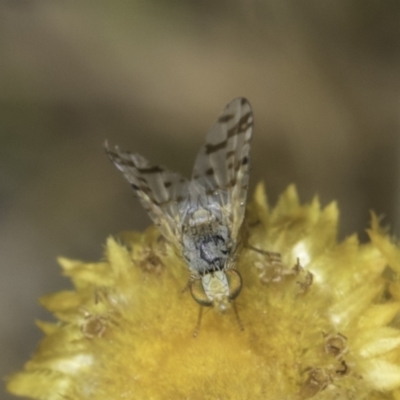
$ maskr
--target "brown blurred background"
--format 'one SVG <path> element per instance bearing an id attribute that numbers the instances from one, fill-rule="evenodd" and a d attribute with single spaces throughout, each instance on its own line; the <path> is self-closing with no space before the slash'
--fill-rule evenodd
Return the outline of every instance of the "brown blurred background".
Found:
<path id="1" fill-rule="evenodd" d="M 194 159 L 208 129 L 228 101 L 237 96 L 246 96 L 253 105 L 256 123 L 252 154 L 252 186 L 264 179 L 272 204 L 289 183 L 296 182 L 303 201 L 309 201 L 316 192 L 324 205 L 334 199 L 339 201 L 341 212 L 341 238 L 357 231 L 365 241 L 370 209 L 384 215 L 394 234 L 400 235 L 399 188 L 400 68 L 400 1 L 340 0 L 299 2 L 295 0 L 229 0 L 57 1 L 1 0 L 0 5 L 0 259 L 1 265 L 0 292 L 0 375 L 4 376 L 20 368 L 34 350 L 41 336 L 34 324 L 34 318 L 51 318 L 36 302 L 40 295 L 71 286 L 62 276 L 54 258 L 59 255 L 95 261 L 102 255 L 102 245 L 108 235 L 127 229 L 143 229 L 150 222 L 127 185 L 105 156 L 102 145 L 105 139 L 189 176 Z"/>

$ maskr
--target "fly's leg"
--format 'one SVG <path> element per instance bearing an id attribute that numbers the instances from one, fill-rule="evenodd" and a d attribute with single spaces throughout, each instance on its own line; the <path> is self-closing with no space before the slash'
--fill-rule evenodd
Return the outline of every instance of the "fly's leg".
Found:
<path id="1" fill-rule="evenodd" d="M 233 309 L 235 314 L 236 320 L 240 330 L 243 331 L 244 331 L 244 327 L 239 315 L 238 310 L 236 304 L 237 303 L 233 303 Z"/>
<path id="2" fill-rule="evenodd" d="M 286 274 L 285 273 L 288 269 L 282 263 L 281 258 L 281 254 L 277 252 L 272 252 L 261 249 L 250 244 L 249 239 L 249 230 L 246 219 L 242 226 L 241 234 L 242 244 L 244 248 L 251 250 L 263 256 L 265 262 L 256 262 L 256 267 L 261 270 L 260 276 L 260 280 L 265 283 L 273 281 L 277 281 L 281 280 L 281 276 Z"/>
<path id="3" fill-rule="evenodd" d="M 270 264 L 281 264 L 281 254 L 277 252 L 272 252 L 263 250 L 255 247 L 251 245 L 247 242 L 246 244 L 245 242 L 245 247 L 258 253 L 263 255 L 267 257 Z"/>
<path id="4" fill-rule="evenodd" d="M 255 264 L 256 268 L 260 270 L 259 277 L 262 283 L 274 282 L 278 282 L 282 280 L 283 276 L 293 274 L 293 271 L 283 265 L 281 259 L 281 253 L 267 251 L 257 248 L 251 245 L 248 242 L 244 244 L 246 248 L 255 252 L 262 255 L 265 261 L 257 261 Z"/>
<path id="5" fill-rule="evenodd" d="M 194 338 L 197 337 L 200 329 L 202 319 L 203 311 L 204 306 L 200 306 L 198 317 L 197 323 L 195 329 L 193 333 L 193 336 Z"/>
<path id="6" fill-rule="evenodd" d="M 195 273 L 191 272 L 189 279 L 187 283 L 182 290 L 182 294 L 189 290 L 191 286 L 191 285 L 195 280 L 200 279 L 199 275 Z"/>
<path id="7" fill-rule="evenodd" d="M 298 259 L 296 265 L 292 268 L 289 267 L 283 264 L 281 258 L 281 254 L 277 252 L 273 252 L 264 250 L 251 245 L 248 239 L 248 230 L 244 230 L 243 239 L 243 243 L 244 247 L 257 253 L 260 254 L 264 257 L 265 261 L 261 262 L 261 261 L 256 262 L 255 265 L 260 271 L 259 278 L 262 283 L 279 282 L 286 276 L 298 276 L 302 278 L 298 282 L 301 291 L 305 292 L 312 283 L 312 274 L 309 272 L 304 270 L 301 266 Z M 305 277 L 301 276 L 305 274 Z"/>

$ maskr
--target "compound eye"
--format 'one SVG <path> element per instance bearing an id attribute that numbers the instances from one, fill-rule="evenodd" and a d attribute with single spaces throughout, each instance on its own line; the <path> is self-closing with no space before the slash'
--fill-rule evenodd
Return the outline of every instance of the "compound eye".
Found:
<path id="1" fill-rule="evenodd" d="M 229 291 L 229 300 L 233 300 L 238 297 L 241 291 L 242 287 L 242 280 L 241 276 L 238 271 L 234 270 L 226 270 L 225 273 L 228 281 Z"/>
<path id="2" fill-rule="evenodd" d="M 213 306 L 213 302 L 209 299 L 204 290 L 201 279 L 197 279 L 192 282 L 191 281 L 190 288 L 191 294 L 194 300 L 202 306 L 209 307 Z"/>

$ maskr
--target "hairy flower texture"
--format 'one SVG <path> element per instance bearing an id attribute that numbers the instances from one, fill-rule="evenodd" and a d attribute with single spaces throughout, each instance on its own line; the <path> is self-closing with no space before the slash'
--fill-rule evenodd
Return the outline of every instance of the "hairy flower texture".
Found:
<path id="1" fill-rule="evenodd" d="M 75 291 L 63 291 L 43 297 L 40 302 L 57 317 L 58 323 L 37 322 L 45 336 L 36 353 L 22 371 L 12 376 L 7 383 L 10 392 L 36 399 L 63 400 L 146 399 L 251 399 L 297 400 L 308 399 L 400 399 L 400 281 L 396 278 L 400 272 L 400 249 L 380 227 L 377 219 L 373 214 L 369 242 L 361 245 L 355 235 L 340 243 L 336 241 L 338 217 L 337 205 L 333 203 L 322 209 L 317 199 L 301 206 L 294 186 L 289 186 L 272 211 L 268 208 L 264 190 L 260 184 L 248 209 L 248 241 L 251 246 L 282 253 L 282 264 L 269 260 L 267 256 L 246 248 L 241 251 L 237 267 L 243 279 L 243 289 L 236 302 L 244 330 L 240 330 L 234 312 L 221 314 L 213 308 L 204 313 L 198 337 L 193 337 L 199 307 L 185 287 L 189 275 L 184 264 L 153 226 L 144 233 L 131 233 L 108 239 L 103 261 L 94 264 L 60 258 L 64 274 L 72 278 Z"/>

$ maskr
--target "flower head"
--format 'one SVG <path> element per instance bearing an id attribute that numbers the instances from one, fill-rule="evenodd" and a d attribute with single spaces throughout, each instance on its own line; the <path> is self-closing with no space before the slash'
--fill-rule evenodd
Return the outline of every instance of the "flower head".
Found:
<path id="1" fill-rule="evenodd" d="M 153 226 L 144 233 L 129 233 L 107 240 L 104 261 L 88 263 L 60 258 L 64 273 L 73 281 L 75 289 L 44 296 L 40 302 L 58 318 L 57 323 L 37 322 L 45 336 L 36 353 L 22 371 L 12 376 L 7 385 L 10 392 L 36 399 L 241 399 L 400 399 L 400 332 L 399 328 L 400 284 L 397 277 L 400 272 L 400 249 L 380 227 L 376 216 L 372 216 L 369 244 L 360 244 L 354 235 L 338 244 L 336 240 L 338 217 L 337 205 L 333 203 L 322 209 L 317 199 L 301 206 L 294 186 L 287 188 L 274 209 L 269 209 L 262 185 L 260 184 L 248 209 L 249 245 L 261 249 L 281 253 L 282 262 L 275 262 L 265 255 L 248 248 L 241 252 L 237 266 L 243 280 L 243 288 L 235 303 L 244 329 L 240 330 L 233 310 L 223 314 L 206 308 L 198 336 L 193 337 L 199 306 L 184 289 L 188 278 L 184 264 Z"/>

